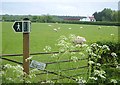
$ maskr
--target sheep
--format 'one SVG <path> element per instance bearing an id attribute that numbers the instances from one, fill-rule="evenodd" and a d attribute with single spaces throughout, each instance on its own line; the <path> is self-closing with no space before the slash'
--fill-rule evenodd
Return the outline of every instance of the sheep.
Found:
<path id="1" fill-rule="evenodd" d="M 60 27 L 57 28 L 60 29 Z"/>
<path id="2" fill-rule="evenodd" d="M 79 27 L 82 28 L 84 27 Z"/>
<path id="3" fill-rule="evenodd" d="M 47 25 L 51 27 L 53 25 Z"/>
<path id="4" fill-rule="evenodd" d="M 74 45 L 75 44 L 82 44 L 87 41 L 86 40 L 84 37 L 78 36 L 73 40 Z"/>
<path id="5" fill-rule="evenodd" d="M 101 26 L 98 26 L 98 30 L 102 29 L 101 28 Z"/>
<path id="6" fill-rule="evenodd" d="M 56 29 L 52 29 L 56 32 L 58 32 L 58 30 Z"/>

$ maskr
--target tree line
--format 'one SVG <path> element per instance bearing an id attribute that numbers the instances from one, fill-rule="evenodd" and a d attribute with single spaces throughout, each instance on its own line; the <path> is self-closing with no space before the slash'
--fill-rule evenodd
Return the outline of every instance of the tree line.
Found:
<path id="1" fill-rule="evenodd" d="M 48 15 L 40 15 L 42 16 L 36 15 L 12 15 L 4 14 L 6 15 L 2 15 L 2 21 L 12 21 L 10 22 L 15 21 L 19 21 L 25 19 L 23 18 L 28 18 L 33 22 L 48 22 L 52 21 L 52 16 Z"/>
<path id="2" fill-rule="evenodd" d="M 44 23 L 55 22 L 59 21 L 57 22 L 65 22 L 65 20 L 63 19 L 68 18 L 85 18 L 85 16 L 64 16 L 50 15 L 49 14 L 45 15 L 12 15 L 4 14 L 6 15 L 0 15 L 0 18 L 2 16 L 2 21 L 15 21 L 22 20 L 22 19 L 27 17 L 28 18 L 33 22 L 41 22 Z M 111 10 L 111 9 L 106 8 L 104 9 L 100 12 L 96 12 L 92 15 L 95 17 L 96 21 L 100 21 L 111 22 L 118 22 L 119 19 L 120 21 L 118 14 L 119 16 L 120 11 Z M 77 21 L 75 22 L 79 22 L 81 21 Z M 70 22 L 72 21 L 70 20 L 69 20 Z"/>
<path id="3" fill-rule="evenodd" d="M 104 8 L 101 12 L 96 12 L 93 14 L 97 22 L 98 21 L 105 21 L 114 22 L 118 22 L 119 17 L 118 16 L 120 11 L 118 11 L 112 10 L 108 8 Z"/>

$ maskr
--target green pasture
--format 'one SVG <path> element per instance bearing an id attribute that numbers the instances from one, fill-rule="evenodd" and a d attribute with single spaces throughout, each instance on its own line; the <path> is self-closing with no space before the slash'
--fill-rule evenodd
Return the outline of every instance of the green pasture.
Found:
<path id="1" fill-rule="evenodd" d="M 70 34 L 75 34 L 76 36 L 80 36 L 85 37 L 87 41 L 86 43 L 88 44 L 99 41 L 103 42 L 108 41 L 117 42 L 118 40 L 118 27 L 116 26 L 104 26 L 92 25 L 74 24 L 68 24 L 50 23 L 32 23 L 31 27 L 30 40 L 30 53 L 39 52 L 44 52 L 44 47 L 49 45 L 50 46 L 52 47 L 52 51 L 58 51 L 58 47 L 55 46 L 56 42 L 57 44 L 57 40 L 60 36 L 64 35 L 68 38 Z M 23 34 L 21 33 L 15 33 L 12 28 L 12 22 L 3 22 L 2 25 L 2 53 L 5 54 L 15 54 L 22 53 L 23 43 Z M 65 63 L 61 63 L 48 65 L 46 69 L 59 73 L 58 70 L 59 69 L 64 69 L 73 68 L 81 66 L 87 65 L 87 60 L 82 60 L 84 61 Z M 58 61 L 58 59 L 56 57 L 52 57 L 51 58 L 52 54 L 47 54 L 49 55 L 41 55 L 33 56 L 33 58 L 31 59 L 41 62 L 45 62 L 43 63 L 49 62 Z M 71 76 L 72 76 L 81 72 L 87 72 L 87 69 L 78 69 L 80 70 L 75 70 L 71 71 L 61 72 L 62 75 Z M 47 75 L 43 74 L 45 75 L 40 76 L 39 79 L 44 79 L 48 78 L 48 80 L 51 78 L 59 78 L 56 76 L 51 74 Z M 22 56 L 18 56 L 16 57 L 5 57 L 11 59 L 21 62 L 22 62 Z M 59 60 L 68 60 L 71 58 L 67 55 L 63 54 L 60 55 L 62 56 Z M 3 60 L 3 64 L 9 63 L 13 65 L 15 65 L 16 64 Z M 64 82 L 68 81 L 67 79 L 65 80 L 61 80 L 59 81 Z M 87 75 L 85 74 L 80 76 L 84 76 L 86 79 Z M 57 29 L 57 32 L 54 30 Z M 81 58 L 80 55 L 79 58 Z M 70 82 L 72 82 L 71 80 Z"/>
<path id="2" fill-rule="evenodd" d="M 30 51 L 31 53 L 36 52 L 43 52 L 43 48 L 47 45 L 49 45 L 53 48 L 52 49 L 56 51 L 58 49 L 55 46 L 56 42 L 57 44 L 57 39 L 62 35 L 64 35 L 68 37 L 71 34 L 75 34 L 77 36 L 81 36 L 85 37 L 87 41 L 86 43 L 90 43 L 98 41 L 113 41 L 117 42 L 118 40 L 118 27 L 116 26 L 101 26 L 101 29 L 97 29 L 100 27 L 97 25 L 90 25 L 74 24 L 65 24 L 41 23 L 32 23 L 30 37 Z M 22 53 L 22 43 L 23 37 L 22 33 L 15 33 L 12 28 L 12 22 L 3 22 L 2 25 L 2 53 L 5 54 L 9 54 L 13 53 L 14 54 L 18 53 Z M 57 30 L 59 31 L 57 32 L 53 30 L 58 28 L 60 27 L 61 28 Z M 111 36 L 111 34 L 114 34 L 114 36 Z M 47 26 L 50 25 L 52 26 Z M 84 28 L 79 28 L 82 27 Z M 72 29 L 69 29 L 70 28 Z"/>

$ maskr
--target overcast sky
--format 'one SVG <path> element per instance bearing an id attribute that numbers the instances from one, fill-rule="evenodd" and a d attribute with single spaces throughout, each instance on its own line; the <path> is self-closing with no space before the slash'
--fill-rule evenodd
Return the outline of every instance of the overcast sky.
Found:
<path id="1" fill-rule="evenodd" d="M 113 10 L 118 10 L 118 4 L 119 0 L 102 0 L 98 1 L 94 0 L 2 0 L 2 7 L 0 7 L 0 12 L 3 14 L 21 15 L 39 15 L 43 14 L 58 15 L 64 15 L 81 16 L 90 16 L 95 12 L 101 11 L 105 8 L 111 8 Z"/>

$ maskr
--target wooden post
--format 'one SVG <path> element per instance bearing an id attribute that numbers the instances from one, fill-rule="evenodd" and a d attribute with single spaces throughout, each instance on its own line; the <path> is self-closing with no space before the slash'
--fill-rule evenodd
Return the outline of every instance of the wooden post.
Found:
<path id="1" fill-rule="evenodd" d="M 27 74 L 29 74 L 29 60 L 26 58 L 29 58 L 29 33 L 23 33 L 23 71 Z"/>

